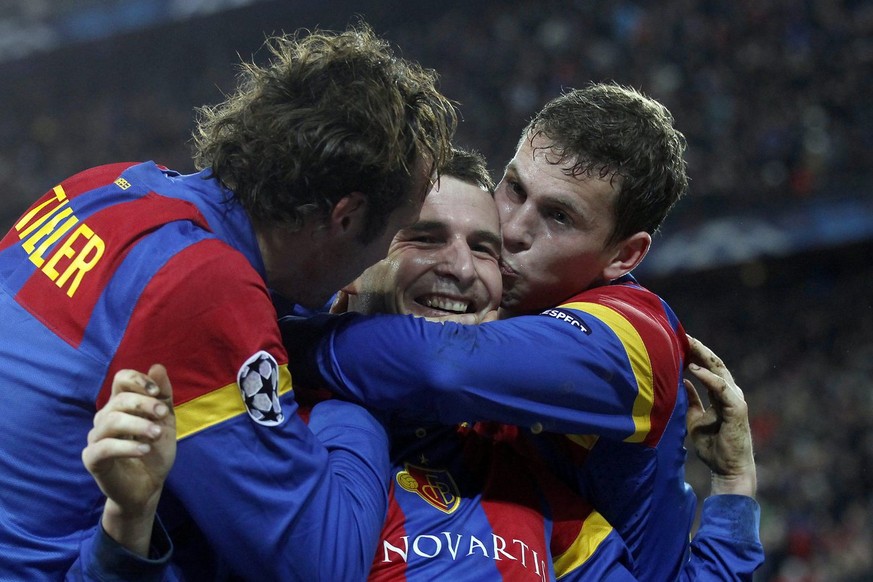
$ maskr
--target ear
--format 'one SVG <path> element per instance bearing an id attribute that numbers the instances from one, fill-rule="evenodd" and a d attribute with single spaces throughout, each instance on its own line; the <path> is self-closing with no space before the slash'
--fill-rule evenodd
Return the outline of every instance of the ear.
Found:
<path id="1" fill-rule="evenodd" d="M 634 234 L 616 244 L 613 253 L 612 258 L 604 269 L 603 274 L 604 278 L 608 281 L 614 280 L 626 274 L 635 268 L 643 259 L 647 253 L 651 245 L 651 234 L 642 231 Z"/>
<path id="2" fill-rule="evenodd" d="M 356 234 L 362 230 L 366 222 L 367 199 L 362 192 L 352 192 L 339 200 L 332 209 L 328 221 L 328 228 L 334 234 Z"/>

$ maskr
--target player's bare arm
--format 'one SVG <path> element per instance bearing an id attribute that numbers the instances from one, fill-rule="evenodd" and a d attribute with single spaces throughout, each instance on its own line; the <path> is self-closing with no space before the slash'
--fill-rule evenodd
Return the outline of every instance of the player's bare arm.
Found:
<path id="1" fill-rule="evenodd" d="M 176 431 L 172 400 L 172 389 L 165 367 L 153 364 L 147 375 L 131 370 L 121 370 L 113 379 L 112 396 L 104 407 L 96 413 L 93 426 L 88 435 L 88 444 L 82 453 L 83 462 L 107 498 L 102 519 L 103 528 L 115 540 L 132 552 L 147 556 L 157 506 L 166 477 L 174 462 L 176 451 Z"/>
<path id="2" fill-rule="evenodd" d="M 687 420 L 688 431 L 694 443 L 698 455 L 709 467 L 712 472 L 712 494 L 739 494 L 754 497 L 756 492 L 756 473 L 747 405 L 742 392 L 721 359 L 705 345 L 689 336 L 690 347 L 688 371 L 704 385 L 709 395 L 710 408 L 705 408 L 692 382 L 688 378 L 684 381 L 689 400 Z"/>

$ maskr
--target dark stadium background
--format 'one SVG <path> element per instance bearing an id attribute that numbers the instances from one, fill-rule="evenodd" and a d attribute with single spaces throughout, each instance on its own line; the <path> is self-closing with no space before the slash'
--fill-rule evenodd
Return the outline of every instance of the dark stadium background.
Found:
<path id="1" fill-rule="evenodd" d="M 750 402 L 758 465 L 763 537 L 768 557 L 756 580 L 786 582 L 873 580 L 873 299 L 873 106 L 873 2 L 857 0 L 563 1 L 536 0 L 463 2 L 204 0 L 4 0 L 0 6 L 0 226 L 4 231 L 33 199 L 73 172 L 106 162 L 151 159 L 184 172 L 193 170 L 188 147 L 193 106 L 217 102 L 232 86 L 236 57 L 259 60 L 264 35 L 304 27 L 343 28 L 359 14 L 410 57 L 441 72 L 443 92 L 458 102 L 463 115 L 458 142 L 485 152 L 497 178 L 528 116 L 564 87 L 580 86 L 590 80 L 613 80 L 637 87 L 668 105 L 688 139 L 692 190 L 666 222 L 638 278 L 670 301 L 689 331 L 713 347 L 728 363 Z M 707 491 L 708 471 L 691 458 L 687 473 L 697 492 Z"/>

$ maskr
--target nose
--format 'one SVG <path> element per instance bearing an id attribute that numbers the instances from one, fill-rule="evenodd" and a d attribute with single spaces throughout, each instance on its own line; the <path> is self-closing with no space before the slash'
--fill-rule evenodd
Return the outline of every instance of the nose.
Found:
<path id="1" fill-rule="evenodd" d="M 535 221 L 534 210 L 531 205 L 522 204 L 520 205 L 508 205 L 500 208 L 501 233 L 505 250 L 511 253 L 527 250 L 532 245 Z"/>
<path id="2" fill-rule="evenodd" d="M 466 242 L 462 240 L 452 240 L 449 244 L 445 246 L 441 255 L 441 259 L 436 268 L 436 272 L 441 275 L 455 279 L 461 288 L 468 288 L 473 285 L 478 276 L 472 252 Z"/>

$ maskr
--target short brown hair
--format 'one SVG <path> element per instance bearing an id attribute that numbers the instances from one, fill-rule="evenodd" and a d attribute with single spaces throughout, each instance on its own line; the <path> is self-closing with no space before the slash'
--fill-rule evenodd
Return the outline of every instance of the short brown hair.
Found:
<path id="1" fill-rule="evenodd" d="M 433 171 L 442 166 L 450 150 L 450 141 L 456 125 L 455 106 L 436 90 L 437 74 L 415 63 L 395 56 L 387 42 L 377 37 L 367 25 L 361 23 L 343 32 L 303 31 L 268 39 L 266 45 L 273 59 L 265 66 L 243 62 L 238 90 L 219 105 L 200 108 L 194 138 L 197 167 L 209 169 L 244 207 L 254 222 L 298 229 L 309 216 L 326 216 L 341 197 L 355 191 L 363 193 L 368 199 L 367 225 L 362 236 L 365 243 L 383 231 L 389 216 L 411 193 L 418 168 Z"/>
<path id="2" fill-rule="evenodd" d="M 493 178 L 487 168 L 486 158 L 480 152 L 455 146 L 452 148 L 451 155 L 440 171 L 441 176 L 449 176 L 484 189 L 493 195 L 495 186 Z"/>
<path id="3" fill-rule="evenodd" d="M 567 164 L 564 172 L 574 176 L 591 175 L 620 180 L 619 194 L 615 206 L 616 225 L 607 242 L 612 244 L 640 231 L 654 233 L 677 200 L 686 193 L 688 182 L 684 154 L 686 143 L 684 136 L 673 127 L 674 118 L 663 105 L 631 88 L 612 83 L 594 83 L 582 89 L 571 90 L 552 100 L 530 121 L 521 138 L 532 140 L 538 135 L 547 138 L 560 158 L 554 163 Z"/>

